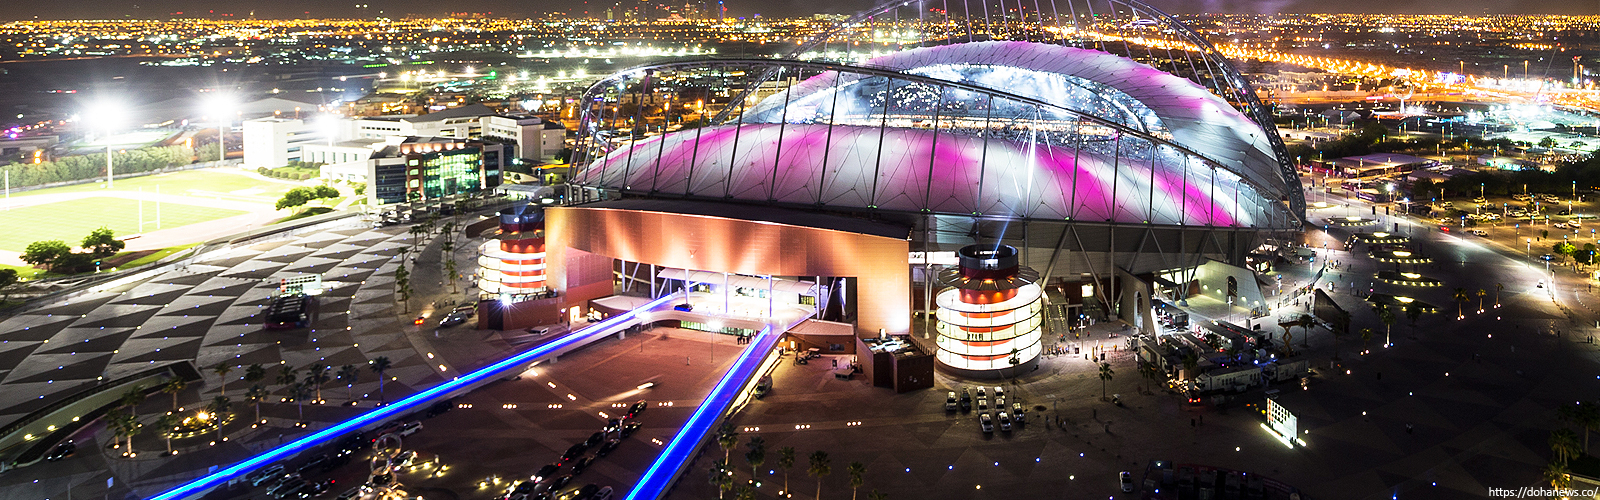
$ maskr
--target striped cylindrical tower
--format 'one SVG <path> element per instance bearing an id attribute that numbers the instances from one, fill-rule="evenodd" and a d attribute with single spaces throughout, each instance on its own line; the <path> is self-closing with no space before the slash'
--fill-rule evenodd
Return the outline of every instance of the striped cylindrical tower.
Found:
<path id="1" fill-rule="evenodd" d="M 499 218 L 499 234 L 480 246 L 479 265 L 479 288 L 486 293 L 518 295 L 547 291 L 545 254 L 544 223 L 541 211 L 525 205 L 501 211 Z"/>
<path id="2" fill-rule="evenodd" d="M 971 245 L 958 250 L 959 267 L 941 272 L 940 281 L 946 288 L 937 294 L 936 330 L 938 334 L 936 358 L 944 368 L 966 375 L 981 377 L 998 377 L 1010 374 L 1002 370 L 1032 366 L 1042 352 L 1042 291 L 1037 282 L 1038 274 L 1031 269 L 1020 266 L 1016 248 L 1004 245 Z"/>

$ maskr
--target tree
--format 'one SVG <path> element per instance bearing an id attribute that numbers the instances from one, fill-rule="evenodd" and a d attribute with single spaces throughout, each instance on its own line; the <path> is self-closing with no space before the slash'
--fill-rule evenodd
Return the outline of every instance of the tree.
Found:
<path id="1" fill-rule="evenodd" d="M 286 388 L 295 384 L 298 379 L 296 372 L 293 368 L 285 365 L 281 367 L 279 373 L 276 378 L 276 382 Z"/>
<path id="2" fill-rule="evenodd" d="M 245 373 L 242 379 L 247 383 L 253 383 L 258 382 L 264 379 L 266 373 L 264 367 L 260 364 L 253 364 L 245 368 Z"/>
<path id="3" fill-rule="evenodd" d="M 718 489 L 719 500 L 723 498 L 724 494 L 733 486 L 734 482 L 730 468 L 726 460 L 717 460 L 713 462 L 708 473 L 708 482 Z"/>
<path id="4" fill-rule="evenodd" d="M 168 413 L 161 415 L 158 419 L 156 424 L 161 431 L 161 433 L 165 440 L 167 450 L 165 455 L 169 456 L 174 454 L 171 443 L 172 434 L 176 431 L 181 419 L 175 414 Z"/>
<path id="5" fill-rule="evenodd" d="M 717 431 L 716 440 L 718 444 L 725 452 L 724 462 L 728 461 L 732 449 L 737 446 L 739 439 L 739 434 L 731 423 L 723 423 Z"/>
<path id="6" fill-rule="evenodd" d="M 1102 399 L 1106 399 L 1106 382 L 1111 381 L 1114 375 L 1114 371 L 1109 363 L 1101 362 L 1099 368 L 1099 372 L 1098 376 L 1102 382 Z"/>
<path id="7" fill-rule="evenodd" d="M 807 474 L 817 478 L 817 491 L 816 498 L 820 500 L 821 486 L 822 477 L 831 473 L 830 459 L 827 453 L 819 450 L 809 456 L 809 465 Z"/>
<path id="8" fill-rule="evenodd" d="M 219 395 L 214 398 L 208 407 L 208 411 L 210 412 L 215 423 L 217 436 L 215 442 L 223 442 L 222 428 L 227 416 L 231 415 L 232 405 L 231 400 L 225 396 Z"/>
<path id="9" fill-rule="evenodd" d="M 1407 304 L 1403 309 L 1403 311 L 1410 323 L 1413 330 L 1413 336 L 1415 336 L 1416 323 L 1422 314 L 1422 312 L 1420 308 L 1413 304 Z"/>
<path id="10" fill-rule="evenodd" d="M 777 467 L 784 471 L 784 483 L 783 494 L 792 498 L 792 491 L 789 486 L 789 470 L 795 465 L 796 459 L 796 450 L 792 447 L 781 447 L 778 451 Z"/>
<path id="11" fill-rule="evenodd" d="M 864 484 L 865 465 L 860 462 L 851 462 L 847 467 L 847 473 L 849 477 L 849 483 L 852 489 L 852 500 L 856 500 L 856 493 L 859 487 Z"/>
<path id="12" fill-rule="evenodd" d="M 1369 328 L 1362 328 L 1360 332 L 1359 331 L 1363 350 L 1366 350 L 1368 344 L 1373 336 L 1373 330 Z"/>
<path id="13" fill-rule="evenodd" d="M 259 406 L 262 400 L 266 399 L 270 394 L 266 387 L 259 384 L 255 384 L 248 389 L 245 394 L 246 401 L 248 401 L 254 406 L 255 412 L 255 423 L 262 423 L 259 410 Z"/>
<path id="14" fill-rule="evenodd" d="M 1545 480 L 1549 481 L 1553 488 L 1560 489 L 1566 489 L 1570 484 L 1570 470 L 1567 464 L 1564 462 L 1552 460 L 1542 470 L 1542 475 Z"/>
<path id="15" fill-rule="evenodd" d="M 4 291 L 4 295 L 0 297 L 0 302 L 8 301 L 10 292 L 5 290 L 21 282 L 20 273 L 15 269 L 5 268 L 0 270 L 0 291 Z"/>
<path id="16" fill-rule="evenodd" d="M 1198 355 L 1193 352 L 1184 355 L 1182 361 L 1185 371 L 1185 376 L 1191 379 L 1195 378 L 1199 360 Z"/>
<path id="17" fill-rule="evenodd" d="M 408 303 L 410 296 L 413 291 L 411 287 L 409 272 L 406 267 L 406 263 L 405 256 L 406 252 L 402 249 L 400 253 L 401 261 L 395 272 L 396 293 L 399 293 L 399 299 L 403 305 L 403 311 L 409 312 L 409 307 Z"/>
<path id="18" fill-rule="evenodd" d="M 306 425 L 303 413 L 303 408 L 304 400 L 312 395 L 312 388 L 309 380 L 289 385 L 289 396 L 297 405 L 299 418 L 298 425 L 302 426 Z"/>
<path id="19" fill-rule="evenodd" d="M 116 238 L 113 231 L 103 226 L 90 232 L 82 241 L 81 247 L 89 251 L 90 255 L 98 260 L 114 255 L 126 247 L 126 243 Z"/>
<path id="20" fill-rule="evenodd" d="M 59 240 L 47 240 L 30 243 L 20 257 L 22 261 L 35 266 L 42 266 L 47 270 L 54 270 L 57 264 L 72 253 L 71 248 L 65 243 Z"/>
<path id="21" fill-rule="evenodd" d="M 171 394 L 172 398 L 172 411 L 179 411 L 177 400 L 178 393 L 185 389 L 187 385 L 186 381 L 179 377 L 174 377 L 162 386 L 161 392 Z"/>
<path id="22" fill-rule="evenodd" d="M 278 210 L 302 206 L 309 202 L 312 198 L 309 191 L 305 188 L 301 187 L 297 187 L 289 190 L 276 202 L 275 207 Z"/>
<path id="23" fill-rule="evenodd" d="M 1555 460 L 1564 464 L 1569 463 L 1571 459 L 1576 458 L 1580 453 L 1576 435 L 1572 430 L 1565 428 L 1561 428 L 1552 431 L 1549 439 L 1549 443 L 1553 456 Z"/>
<path id="24" fill-rule="evenodd" d="M 1481 314 L 1484 310 L 1483 302 L 1484 298 L 1487 294 L 1487 290 L 1481 288 L 1476 291 L 1476 295 L 1480 298 L 1480 306 L 1478 312 Z"/>
<path id="25" fill-rule="evenodd" d="M 1574 257 L 1578 249 L 1576 246 L 1568 242 L 1563 242 L 1553 245 L 1552 251 L 1559 256 Z"/>
<path id="26" fill-rule="evenodd" d="M 1582 450 L 1587 453 L 1590 431 L 1600 429 L 1600 409 L 1593 404 L 1588 405 L 1578 404 L 1576 405 L 1562 405 L 1558 410 L 1558 417 L 1562 420 L 1576 425 L 1584 431 L 1583 444 Z"/>
<path id="27" fill-rule="evenodd" d="M 1496 296 L 1495 308 L 1500 308 L 1500 293 L 1504 286 L 1502 283 L 1495 283 L 1495 298 Z"/>
<path id="28" fill-rule="evenodd" d="M 387 369 L 391 368 L 391 362 L 387 357 L 379 356 L 369 361 L 369 369 L 379 376 L 380 390 L 380 406 L 385 404 L 384 393 L 384 384 L 386 380 L 385 374 Z"/>
<path id="29" fill-rule="evenodd" d="M 323 400 L 320 391 L 322 387 L 329 379 L 328 373 L 331 367 L 318 363 L 314 363 L 306 368 L 307 372 L 305 383 L 313 389 L 315 394 L 315 400 L 319 405 Z"/>
<path id="30" fill-rule="evenodd" d="M 337 373 L 336 376 L 339 380 L 347 384 L 348 393 L 348 397 L 352 402 L 356 400 L 353 395 L 353 385 L 359 381 L 360 371 L 356 366 L 347 364 L 342 366 Z"/>
<path id="31" fill-rule="evenodd" d="M 869 490 L 868 496 L 868 500 L 886 500 L 888 496 L 886 493 L 881 492 L 877 489 Z"/>
<path id="32" fill-rule="evenodd" d="M 1548 149 L 1553 148 L 1557 146 L 1557 141 L 1551 136 L 1547 136 L 1538 142 L 1539 147 Z"/>
<path id="33" fill-rule="evenodd" d="M 356 196 L 364 196 L 367 185 L 366 183 L 353 183 L 352 185 L 353 191 Z"/>
<path id="34" fill-rule="evenodd" d="M 745 455 L 746 460 L 752 470 L 752 478 L 759 476 L 757 470 L 765 463 L 765 443 L 764 438 L 757 436 L 751 438 L 747 443 L 748 450 Z"/>
<path id="35" fill-rule="evenodd" d="M 1453 298 L 1458 304 L 1458 320 L 1464 318 L 1464 302 L 1470 300 L 1467 290 L 1464 288 L 1456 288 L 1454 293 Z"/>
<path id="36" fill-rule="evenodd" d="M 229 364 L 225 361 L 221 361 L 211 369 L 212 371 L 219 376 L 220 380 L 219 393 L 220 396 L 225 396 L 225 392 L 227 379 L 227 375 L 234 369 L 234 365 Z"/>
<path id="37" fill-rule="evenodd" d="M 1379 306 L 1377 311 L 1379 319 L 1386 326 L 1386 336 L 1385 347 L 1392 345 L 1390 337 L 1392 326 L 1397 320 L 1396 316 L 1389 306 Z"/>
<path id="38" fill-rule="evenodd" d="M 338 190 L 328 185 L 319 185 L 312 188 L 312 194 L 315 199 L 326 199 L 337 198 L 341 195 Z"/>

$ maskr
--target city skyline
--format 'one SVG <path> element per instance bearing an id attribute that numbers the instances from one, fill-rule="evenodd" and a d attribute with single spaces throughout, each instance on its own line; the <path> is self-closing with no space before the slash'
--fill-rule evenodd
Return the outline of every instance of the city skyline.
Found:
<path id="1" fill-rule="evenodd" d="M 504 0 L 471 0 L 452 3 L 446 6 L 418 0 L 400 0 L 392 2 L 330 5 L 326 3 L 301 0 L 257 4 L 249 2 L 206 2 L 191 0 L 158 0 L 153 2 L 57 2 L 30 6 L 27 11 L 13 6 L 0 14 L 0 20 L 65 19 L 261 18 L 265 19 L 402 17 L 407 16 L 475 16 L 511 18 L 538 17 L 553 13 L 604 18 L 607 9 L 618 2 L 575 0 L 559 0 L 539 3 L 543 9 L 535 10 L 527 3 Z M 1498 15 L 1513 14 L 1598 15 L 1600 3 L 1536 0 L 1499 1 L 1495 0 L 1446 1 L 1436 0 L 1383 1 L 1379 0 L 1354 0 L 1332 4 L 1307 0 L 1204 0 L 1197 2 L 1158 0 L 1150 4 L 1172 14 L 1216 13 L 1237 14 L 1270 14 L 1341 13 Z M 848 14 L 871 6 L 872 2 L 855 2 L 843 0 L 804 2 L 790 0 L 782 2 L 726 2 L 727 15 L 731 17 L 789 17 L 816 14 Z M 652 2 L 680 6 L 680 2 Z"/>

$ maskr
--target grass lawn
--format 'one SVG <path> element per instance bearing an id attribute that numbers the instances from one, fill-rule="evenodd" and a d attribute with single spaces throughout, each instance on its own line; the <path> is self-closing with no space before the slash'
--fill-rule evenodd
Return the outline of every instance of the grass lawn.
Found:
<path id="1" fill-rule="evenodd" d="M 215 171 L 207 169 L 144 176 L 114 181 L 113 191 L 138 192 L 141 188 L 148 193 L 154 193 L 158 185 L 163 195 L 177 195 L 255 203 L 271 206 L 287 191 L 297 186 L 281 182 L 266 181 L 250 176 Z M 20 199 L 30 195 L 67 193 L 106 193 L 101 183 L 91 183 L 14 193 L 12 197 Z"/>
<path id="2" fill-rule="evenodd" d="M 165 248 L 126 263 L 121 265 L 116 269 L 127 269 L 154 262 L 175 253 L 186 250 L 198 245 L 200 243 L 193 243 L 185 245 Z"/>
<path id="3" fill-rule="evenodd" d="M 109 227 L 120 237 L 139 233 L 139 201 L 119 198 L 103 197 L 90 197 L 81 199 L 20 208 L 0 212 L 0 249 L 22 252 L 30 242 L 59 239 L 74 247 L 93 229 L 103 226 Z M 171 228 L 238 215 L 245 212 L 203 206 L 161 203 L 162 228 Z M 155 206 L 154 202 L 144 202 L 144 216 L 149 223 L 144 226 L 146 230 L 155 231 Z"/>

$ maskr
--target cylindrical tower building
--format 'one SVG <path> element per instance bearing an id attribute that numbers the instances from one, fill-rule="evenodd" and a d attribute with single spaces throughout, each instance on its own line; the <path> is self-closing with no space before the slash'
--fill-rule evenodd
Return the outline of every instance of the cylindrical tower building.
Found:
<path id="1" fill-rule="evenodd" d="M 482 292 L 496 294 L 515 300 L 514 296 L 546 292 L 544 223 L 542 212 L 530 206 L 523 205 L 501 211 L 499 218 L 500 234 L 481 245 L 479 260 L 479 287 Z"/>
<path id="2" fill-rule="evenodd" d="M 959 267 L 941 272 L 940 281 L 946 288 L 937 295 L 937 359 L 942 366 L 962 375 L 980 377 L 1001 377 L 1006 369 L 1022 369 L 1035 364 L 1042 350 L 1042 289 L 1037 285 L 1038 273 L 1020 265 L 1016 248 L 1005 245 L 972 245 L 958 249 Z"/>

